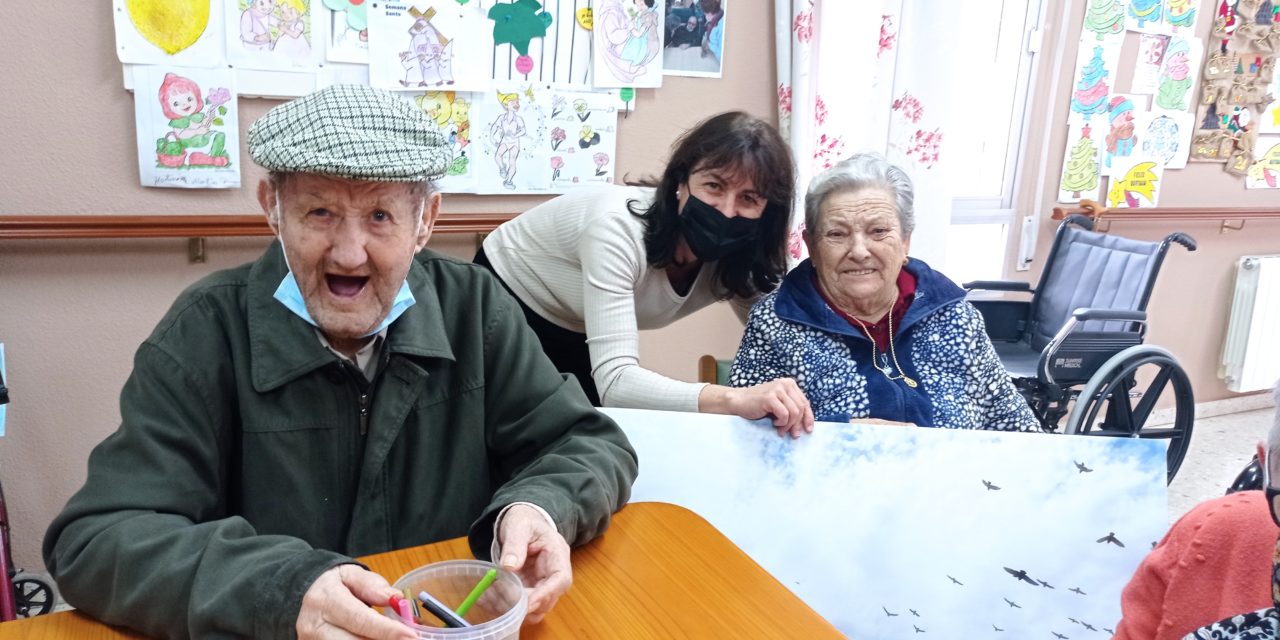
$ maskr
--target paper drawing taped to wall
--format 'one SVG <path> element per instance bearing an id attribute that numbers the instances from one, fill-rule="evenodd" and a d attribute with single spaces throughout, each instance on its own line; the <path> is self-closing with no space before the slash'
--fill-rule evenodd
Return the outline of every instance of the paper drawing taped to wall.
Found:
<path id="1" fill-rule="evenodd" d="M 308 71 L 313 73 L 324 59 L 323 47 L 327 37 L 328 20 L 311 20 L 320 9 L 319 0 L 237 0 L 225 4 L 226 22 L 230 27 L 226 33 L 227 59 L 234 66 L 251 69 Z"/>
<path id="2" fill-rule="evenodd" d="M 1247 171 L 1246 187 L 1250 189 L 1275 189 L 1280 188 L 1280 136 L 1259 136 L 1256 140 L 1254 161 Z"/>
<path id="3" fill-rule="evenodd" d="M 1190 152 L 1191 138 L 1194 132 L 1194 114 L 1183 112 L 1147 112 L 1139 115 L 1137 122 L 1140 142 L 1140 153 L 1152 157 L 1162 164 L 1165 169 L 1180 169 L 1185 167 Z"/>
<path id="4" fill-rule="evenodd" d="M 113 0 L 113 13 L 117 55 L 122 63 L 204 66 L 221 64 L 224 59 L 224 44 L 222 40 L 224 15 L 221 6 L 212 6 L 212 0 Z"/>
<path id="5" fill-rule="evenodd" d="M 375 3 L 369 9 L 369 49 L 370 83 L 376 87 L 394 90 L 483 90 L 490 85 L 486 64 L 489 53 L 489 35 L 484 31 L 483 17 L 476 6 L 461 6 L 451 0 L 438 0 L 433 3 Z"/>
<path id="6" fill-rule="evenodd" d="M 190 188 L 232 188 L 240 186 L 238 151 L 238 112 L 232 72 L 227 68 L 211 69 L 171 68 L 152 66 L 135 67 L 135 110 L 140 173 L 142 186 Z"/>
<path id="7" fill-rule="evenodd" d="M 614 160 L 616 153 L 616 135 L 617 115 L 614 96 L 602 93 L 570 92 L 555 91 L 552 95 L 551 128 L 549 139 L 550 161 L 549 167 L 551 188 L 558 191 L 595 184 L 614 182 Z"/>
<path id="8" fill-rule="evenodd" d="M 437 181 L 440 190 L 449 193 L 474 192 L 477 184 L 476 171 L 471 161 L 471 156 L 475 150 L 471 144 L 471 104 L 477 94 L 447 91 L 433 91 L 411 97 L 412 103 L 423 111 L 436 126 L 444 139 L 449 143 L 452 156 L 444 177 Z"/>
<path id="9" fill-rule="evenodd" d="M 657 0 L 597 0 L 593 9 L 593 82 L 595 87 L 626 87 L 649 88 L 662 86 L 663 20 L 659 14 Z"/>
<path id="10" fill-rule="evenodd" d="M 368 3 L 364 0 L 324 0 L 324 6 L 330 10 L 330 38 L 326 53 L 327 59 L 331 61 L 368 64 Z"/>

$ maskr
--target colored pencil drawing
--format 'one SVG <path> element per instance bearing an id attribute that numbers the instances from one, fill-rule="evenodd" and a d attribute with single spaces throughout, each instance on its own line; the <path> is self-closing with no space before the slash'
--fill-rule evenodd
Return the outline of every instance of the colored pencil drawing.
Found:
<path id="1" fill-rule="evenodd" d="M 325 7 L 329 9 L 331 16 L 330 29 L 331 37 L 327 49 L 327 58 L 332 61 L 359 63 L 368 63 L 368 7 L 365 0 L 323 0 Z"/>
<path id="2" fill-rule="evenodd" d="M 134 68 L 135 105 L 140 176 L 143 186 L 165 186 L 189 188 L 214 188 L 239 186 L 238 149 L 238 120 L 232 70 L 226 68 L 210 69 L 167 68 L 147 65 Z"/>
<path id="3" fill-rule="evenodd" d="M 313 6 L 312 0 L 238 0 L 227 5 L 227 58 L 234 66 L 252 69 L 314 71 L 322 60 L 323 42 L 317 43 L 314 36 L 326 34 L 327 25 L 324 19 L 313 25 L 312 17 L 318 5 Z"/>
<path id="4" fill-rule="evenodd" d="M 204 168 L 225 167 L 231 163 L 226 149 L 225 121 L 221 118 L 228 112 L 226 104 L 231 98 L 228 88 L 214 88 L 202 99 L 200 87 L 191 79 L 172 73 L 167 73 L 159 89 L 159 100 L 163 114 L 168 118 L 169 131 L 156 141 L 156 166 L 170 168 Z"/>
<path id="5" fill-rule="evenodd" d="M 553 176 L 551 187 L 557 190 L 565 190 L 595 184 L 613 182 L 615 169 L 617 113 L 614 96 L 606 93 L 586 92 L 554 93 L 553 104 L 564 104 L 562 108 L 553 110 L 549 146 L 560 160 L 552 160 Z"/>
<path id="6" fill-rule="evenodd" d="M 1135 110 L 1134 97 L 1120 94 L 1113 94 L 1109 102 L 1107 111 L 1109 122 L 1109 128 L 1106 132 L 1104 150 L 1103 175 L 1110 175 L 1114 158 L 1130 156 L 1140 139 L 1135 133 Z"/>
<path id="7" fill-rule="evenodd" d="M 1194 114 L 1178 112 L 1150 112 L 1139 115 L 1137 126 L 1141 154 L 1155 159 L 1166 169 L 1180 169 L 1185 167 L 1189 155 L 1195 120 Z"/>
<path id="8" fill-rule="evenodd" d="M 435 90 L 484 91 L 491 85 L 486 66 L 490 47 L 490 37 L 485 30 L 485 19 L 474 2 L 462 7 L 453 1 L 438 0 L 434 2 L 414 3 L 379 2 L 370 4 L 368 19 L 369 41 L 368 55 L 370 82 L 373 86 L 393 90 Z"/>
<path id="9" fill-rule="evenodd" d="M 471 163 L 470 134 L 470 117 L 472 94 L 460 93 L 449 91 L 431 91 L 412 98 L 412 102 L 426 114 L 436 126 L 444 139 L 449 142 L 452 156 L 444 177 L 438 181 L 441 190 L 448 193 L 474 192 L 476 179 L 474 168 Z"/>
<path id="10" fill-rule="evenodd" d="M 1261 136 L 1256 139 L 1254 161 L 1247 171 L 1246 187 L 1252 189 L 1275 189 L 1280 188 L 1280 137 L 1272 136 Z"/>
<path id="11" fill-rule="evenodd" d="M 1147 208 L 1157 206 L 1163 167 L 1157 160 L 1139 156 L 1134 156 L 1125 160 L 1124 164 L 1118 166 L 1107 195 L 1106 206 L 1110 208 Z"/>
<path id="12" fill-rule="evenodd" d="M 500 0 L 489 9 L 487 15 L 490 20 L 493 40 L 489 74 L 496 81 L 525 81 L 586 88 L 591 88 L 592 37 L 590 0 Z"/>
<path id="13" fill-rule="evenodd" d="M 594 83 L 597 87 L 655 87 L 661 84 L 661 62 L 655 62 L 662 50 L 663 38 L 662 21 L 656 8 L 657 0 L 600 0 L 594 19 L 595 68 Z"/>
<path id="14" fill-rule="evenodd" d="M 507 93 L 497 92 L 497 98 L 503 109 L 503 114 L 493 121 L 488 132 L 489 138 L 494 147 L 494 158 L 503 187 L 507 189 L 515 189 L 515 178 L 518 167 L 517 161 L 521 151 L 522 139 L 526 134 L 525 120 L 520 114 L 520 101 L 518 93 Z"/>
<path id="15" fill-rule="evenodd" d="M 414 86 L 425 87 L 435 87 L 454 84 L 452 67 L 453 53 L 453 41 L 440 32 L 431 22 L 436 13 L 435 8 L 428 8 L 425 12 L 410 7 L 409 12 L 415 19 L 408 31 L 409 37 L 407 49 L 398 53 L 405 72 L 405 77 L 400 81 L 403 86 Z"/>
<path id="16" fill-rule="evenodd" d="M 1080 125 L 1072 124 L 1069 129 L 1067 146 L 1065 151 L 1060 182 L 1058 201 L 1066 203 L 1078 202 L 1083 198 L 1096 199 L 1099 192 L 1100 172 L 1098 133 L 1088 124 Z"/>
<path id="17" fill-rule="evenodd" d="M 206 66 L 222 64 L 224 60 L 224 22 L 226 13 L 220 5 L 213 5 L 212 0 L 113 0 L 113 18 L 116 40 L 116 50 L 121 63 Z"/>
<path id="18" fill-rule="evenodd" d="M 1175 37 L 1170 40 L 1166 49 L 1154 101 L 1154 110 L 1185 111 L 1191 107 L 1190 94 L 1195 81 L 1194 69 L 1199 69 L 1204 47 L 1199 39 Z"/>

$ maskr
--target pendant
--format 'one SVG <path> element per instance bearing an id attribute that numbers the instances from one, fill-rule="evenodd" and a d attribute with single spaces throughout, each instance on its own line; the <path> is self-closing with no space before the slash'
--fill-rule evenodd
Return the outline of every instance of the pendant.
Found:
<path id="1" fill-rule="evenodd" d="M 909 388 L 916 388 L 918 385 L 916 381 L 909 377 L 904 376 L 902 378 Z"/>

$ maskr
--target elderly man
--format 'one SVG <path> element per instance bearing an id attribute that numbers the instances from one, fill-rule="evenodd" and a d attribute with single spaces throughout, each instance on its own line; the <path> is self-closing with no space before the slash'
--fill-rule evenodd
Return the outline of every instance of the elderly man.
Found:
<path id="1" fill-rule="evenodd" d="M 442 200 L 431 182 L 444 173 L 449 151 L 425 115 L 391 94 L 363 87 L 339 86 L 275 107 L 249 131 L 250 154 L 271 173 L 256 194 L 278 238 L 255 263 L 211 275 L 184 292 L 140 349 L 121 397 L 122 425 L 90 457 L 87 482 L 52 524 L 44 542 L 44 558 L 67 601 L 99 619 L 163 637 L 328 637 L 414 638 L 409 628 L 368 608 L 386 603 L 394 589 L 350 558 L 468 534 L 473 551 L 521 574 L 529 590 L 529 621 L 538 621 L 570 585 L 569 545 L 585 543 L 604 531 L 612 512 L 624 504 L 637 471 L 634 453 L 616 425 L 592 408 L 575 380 L 557 374 L 514 302 L 483 269 L 424 251 Z"/>
<path id="2" fill-rule="evenodd" d="M 1121 595 L 1122 619 L 1117 626 L 1115 638 L 1122 640 L 1275 639 L 1280 626 L 1275 598 L 1280 598 L 1280 545 L 1277 541 L 1280 523 L 1280 409 L 1265 444 L 1258 443 L 1258 458 L 1264 471 L 1264 490 L 1234 493 L 1199 504 L 1179 520 L 1140 565 Z M 1276 386 L 1276 400 L 1280 403 L 1280 386 Z"/>

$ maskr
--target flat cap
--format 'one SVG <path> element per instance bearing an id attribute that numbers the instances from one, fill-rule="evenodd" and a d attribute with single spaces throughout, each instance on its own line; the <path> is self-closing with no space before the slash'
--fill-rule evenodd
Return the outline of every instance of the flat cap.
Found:
<path id="1" fill-rule="evenodd" d="M 248 151 L 256 163 L 271 171 L 313 173 L 360 180 L 383 181 L 417 181 L 442 178 L 451 159 L 451 150 L 427 115 L 391 92 L 358 85 L 335 85 L 274 107 L 252 125 L 248 134 Z"/>

